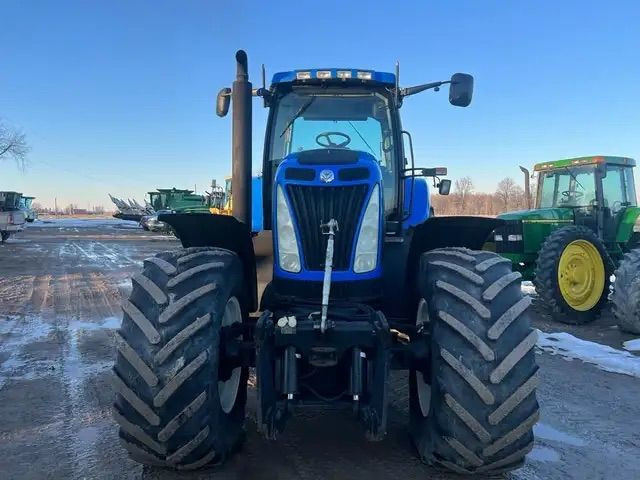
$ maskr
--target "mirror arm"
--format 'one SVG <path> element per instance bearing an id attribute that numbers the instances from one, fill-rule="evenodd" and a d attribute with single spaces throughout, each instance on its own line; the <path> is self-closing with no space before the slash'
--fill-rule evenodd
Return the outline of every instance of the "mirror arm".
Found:
<path id="1" fill-rule="evenodd" d="M 259 97 L 263 98 L 264 102 L 264 106 L 267 107 L 269 106 L 272 96 L 272 95 L 271 91 L 263 87 L 262 88 L 252 89 L 252 95 L 255 97 Z"/>
<path id="2" fill-rule="evenodd" d="M 412 87 L 402 88 L 400 90 L 400 96 L 404 97 L 416 94 L 426 90 L 433 89 L 438 92 L 440 86 L 452 83 L 450 80 L 448 81 L 442 81 L 429 83 Z"/>

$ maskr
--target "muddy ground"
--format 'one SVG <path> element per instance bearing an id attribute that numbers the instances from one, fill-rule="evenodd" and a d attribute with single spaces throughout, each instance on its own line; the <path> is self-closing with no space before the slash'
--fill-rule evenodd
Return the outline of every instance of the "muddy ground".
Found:
<path id="1" fill-rule="evenodd" d="M 193 474 L 178 474 L 139 466 L 127 458 L 119 444 L 111 412 L 110 370 L 114 356 L 113 333 L 121 321 L 120 302 L 130 289 L 129 277 L 140 269 L 142 259 L 157 252 L 180 247 L 174 239 L 115 222 L 103 221 L 93 224 L 35 224 L 0 247 L 0 479 L 244 479 L 402 479 L 453 478 L 430 469 L 417 461 L 407 435 L 408 397 L 401 377 L 392 383 L 397 386 L 392 396 L 387 439 L 379 443 L 368 443 L 350 415 L 328 411 L 307 412 L 291 421 L 278 442 L 267 442 L 255 433 L 255 397 L 250 397 L 247 427 L 247 440 L 242 452 L 222 467 Z M 640 378 L 604 371 L 593 365 L 541 352 L 537 355 L 541 380 L 539 399 L 542 410 L 542 421 L 536 428 L 536 445 L 524 468 L 506 477 L 514 479 L 640 479 Z M 564 332 L 621 350 L 623 341 L 633 338 L 617 331 L 608 313 L 591 326 L 570 328 L 539 317 L 535 326 L 546 332 Z"/>

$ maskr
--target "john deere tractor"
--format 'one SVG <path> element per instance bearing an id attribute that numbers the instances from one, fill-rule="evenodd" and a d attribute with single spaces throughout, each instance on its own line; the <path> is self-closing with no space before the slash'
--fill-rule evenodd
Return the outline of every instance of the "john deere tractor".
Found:
<path id="1" fill-rule="evenodd" d="M 508 213 L 499 216 L 507 222 L 494 232 L 495 250 L 513 262 L 514 268 L 522 273 L 524 278 L 533 281 L 540 299 L 540 306 L 558 320 L 566 323 L 581 324 L 593 320 L 607 302 L 611 277 L 616 267 L 614 292 L 611 296 L 614 312 L 622 329 L 640 334 L 640 301 L 637 297 L 640 285 L 635 278 L 640 276 L 640 248 L 640 209 L 637 204 L 633 172 L 635 161 L 629 158 L 608 156 L 592 156 L 536 164 L 533 171 L 537 173 L 537 192 L 535 209 Z"/>
<path id="2" fill-rule="evenodd" d="M 114 378 L 116 393 L 115 414 L 124 446 L 133 458 L 145 464 L 190 470 L 221 462 L 236 452 L 243 437 L 249 367 L 256 367 L 257 428 L 266 438 L 275 439 L 298 408 L 331 405 L 352 410 L 369 440 L 382 440 L 387 428 L 391 370 L 407 370 L 410 404 L 409 427 L 418 453 L 425 462 L 460 473 L 501 472 L 519 467 L 533 444 L 532 428 L 538 418 L 536 366 L 533 349 L 537 334 L 530 328 L 529 299 L 521 293 L 520 274 L 511 271 L 511 263 L 495 253 L 479 250 L 489 234 L 504 222 L 493 218 L 429 217 L 429 177 L 443 195 L 449 192 L 450 181 L 439 178 L 447 169 L 415 167 L 410 134 L 402 129 L 399 112 L 405 98 L 423 91 L 449 85 L 449 103 L 465 108 L 472 101 L 473 77 L 457 73 L 447 80 L 401 89 L 396 74 L 350 68 L 294 70 L 275 74 L 271 86 L 251 89 L 245 52 L 238 51 L 236 81 L 218 95 L 217 113 L 223 117 L 233 104 L 232 216 L 209 214 L 177 214 L 160 216 L 175 229 L 184 247 L 146 259 L 142 272 L 134 276 L 131 296 L 125 303 Z M 252 241 L 251 134 L 252 92 L 269 108 L 262 168 L 263 229 L 272 233 L 273 258 L 257 262 Z"/>

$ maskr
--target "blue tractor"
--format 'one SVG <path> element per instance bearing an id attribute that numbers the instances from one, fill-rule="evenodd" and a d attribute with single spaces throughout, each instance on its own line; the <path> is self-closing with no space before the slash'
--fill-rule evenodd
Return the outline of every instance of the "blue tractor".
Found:
<path id="1" fill-rule="evenodd" d="M 249 370 L 254 366 L 257 386 L 257 429 L 273 440 L 300 407 L 329 404 L 352 409 L 368 440 L 379 440 L 385 436 L 392 370 L 407 370 L 410 405 L 409 429 L 420 458 L 429 464 L 460 473 L 495 473 L 519 468 L 533 444 L 532 428 L 539 417 L 536 395 L 535 333 L 530 326 L 529 299 L 521 293 L 520 276 L 506 259 L 480 248 L 501 219 L 430 216 L 429 183 L 447 195 L 451 182 L 440 178 L 446 169 L 415 167 L 410 134 L 402 129 L 399 112 L 405 97 L 448 84 L 450 104 L 464 108 L 472 101 L 473 77 L 457 73 L 449 80 L 401 89 L 396 74 L 354 69 L 311 69 L 277 73 L 270 87 L 253 88 L 248 79 L 247 55 L 238 51 L 236 81 L 218 94 L 217 113 L 222 116 L 233 106 L 233 215 L 175 214 L 160 218 L 173 227 L 185 248 L 159 254 L 145 261 L 142 272 L 134 276 L 131 297 L 123 304 L 124 316 L 118 335 L 118 355 L 115 367 L 115 415 L 124 445 L 132 458 L 142 463 L 178 469 L 195 469 L 224 460 L 235 452 L 243 437 Z M 260 97 L 269 111 L 264 150 L 262 201 L 264 231 L 272 234 L 272 258 L 257 257 L 252 239 L 251 97 Z"/>

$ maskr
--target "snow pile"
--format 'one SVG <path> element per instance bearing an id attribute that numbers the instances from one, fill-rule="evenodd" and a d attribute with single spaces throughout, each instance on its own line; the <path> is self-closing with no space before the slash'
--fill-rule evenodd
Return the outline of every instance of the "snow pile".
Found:
<path id="1" fill-rule="evenodd" d="M 640 338 L 630 340 L 623 343 L 623 347 L 625 350 L 632 351 L 640 351 Z"/>
<path id="2" fill-rule="evenodd" d="M 577 359 L 594 365 L 598 368 L 604 371 L 623 374 L 640 378 L 640 358 L 630 353 L 607 346 L 577 338 L 565 332 L 546 333 L 538 330 L 538 339 L 537 346 L 543 351 L 570 359 Z"/>

